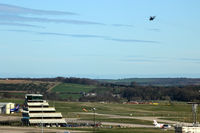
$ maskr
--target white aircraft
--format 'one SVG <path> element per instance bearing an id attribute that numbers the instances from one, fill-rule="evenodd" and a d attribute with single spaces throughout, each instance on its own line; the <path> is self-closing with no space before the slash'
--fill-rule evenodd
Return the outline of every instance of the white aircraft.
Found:
<path id="1" fill-rule="evenodd" d="M 157 123 L 157 121 L 155 119 L 153 125 L 154 123 L 155 127 L 160 128 L 165 128 L 163 129 L 170 128 L 171 128 L 171 126 L 167 124 Z"/>

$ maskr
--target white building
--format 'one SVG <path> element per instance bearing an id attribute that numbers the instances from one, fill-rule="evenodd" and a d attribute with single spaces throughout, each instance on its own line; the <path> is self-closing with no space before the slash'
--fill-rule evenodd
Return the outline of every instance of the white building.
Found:
<path id="1" fill-rule="evenodd" d="M 181 127 L 175 127 L 175 133 L 200 133 L 200 127 L 191 127 L 187 126 L 183 126 Z"/>
<path id="2" fill-rule="evenodd" d="M 57 113 L 55 108 L 53 107 L 49 107 L 49 105 L 47 101 L 45 100 L 43 100 L 43 95 L 39 94 L 26 94 L 25 97 L 25 101 L 22 115 L 23 115 L 22 121 L 24 125 L 41 125 L 42 122 L 44 126 L 61 126 L 62 124 L 66 124 L 66 123 L 65 119 L 62 118 L 62 114 L 61 113 Z"/>
<path id="3" fill-rule="evenodd" d="M 16 106 L 15 105 L 14 103 L 0 103 L 0 114 L 11 114 L 10 109 L 12 109 Z"/>

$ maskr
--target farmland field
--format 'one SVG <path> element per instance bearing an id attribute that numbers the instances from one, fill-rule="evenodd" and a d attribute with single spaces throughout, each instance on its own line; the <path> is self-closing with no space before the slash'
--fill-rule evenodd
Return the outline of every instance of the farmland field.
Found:
<path id="1" fill-rule="evenodd" d="M 95 86 L 89 85 L 74 84 L 68 83 L 60 83 L 60 84 L 56 86 L 53 88 L 52 87 L 52 92 L 62 92 L 77 93 L 84 92 L 88 92 L 92 89 L 96 87 Z"/>
<path id="2" fill-rule="evenodd" d="M 51 89 L 51 92 L 55 92 L 59 94 L 59 98 L 62 99 L 79 99 L 81 97 L 81 93 L 85 92 L 86 93 L 87 93 L 96 87 L 92 85 L 83 85 L 79 84 L 65 83 L 61 83 L 57 85 Z"/>

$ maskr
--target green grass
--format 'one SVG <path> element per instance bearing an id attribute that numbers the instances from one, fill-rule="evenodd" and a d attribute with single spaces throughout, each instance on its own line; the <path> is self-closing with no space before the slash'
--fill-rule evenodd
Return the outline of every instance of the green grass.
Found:
<path id="1" fill-rule="evenodd" d="M 70 99 L 75 100 L 80 98 L 81 96 L 81 94 L 79 93 L 83 92 L 87 93 L 91 91 L 91 90 L 95 88 L 95 86 L 91 85 L 85 85 L 77 84 L 65 83 L 61 83 L 57 85 L 53 88 L 52 89 L 51 91 L 54 92 L 58 93 L 60 99 Z"/>
<path id="2" fill-rule="evenodd" d="M 23 99 L 26 93 L 25 92 L 23 93 L 10 93 L 8 94 L 14 95 L 18 95 L 23 96 Z"/>
<path id="3" fill-rule="evenodd" d="M 162 112 L 187 112 L 191 110 L 191 105 L 184 104 L 168 105 L 164 105 L 160 104 L 162 105 L 132 105 L 133 108 L 137 110 L 137 109 L 145 111 L 148 111 L 159 112 L 157 111 Z M 126 107 L 130 108 L 130 106 L 126 105 L 123 106 Z"/>
<path id="4" fill-rule="evenodd" d="M 81 108 L 86 108 L 88 111 L 88 113 L 94 113 L 91 109 L 95 107 L 96 109 L 96 113 L 103 114 L 107 114 L 125 116 L 130 116 L 130 114 L 132 114 L 131 116 L 143 116 L 164 117 L 166 117 L 161 119 L 180 121 L 185 122 L 191 122 L 192 118 L 192 112 L 191 105 L 184 103 L 175 102 L 171 105 L 170 106 L 161 102 L 159 105 L 137 105 L 125 104 L 113 103 L 81 102 L 73 102 L 49 101 L 50 106 L 56 105 L 55 106 L 57 112 L 61 112 L 64 117 L 69 118 L 78 118 L 82 120 L 86 120 L 93 121 L 93 115 L 85 114 L 81 114 L 84 112 Z M 173 131 L 164 131 L 160 129 L 138 128 L 118 128 L 114 127 L 116 128 L 111 128 L 97 129 L 97 132 L 101 133 L 112 132 L 120 133 L 127 132 L 148 133 L 154 133 L 158 132 L 159 133 L 163 132 L 167 133 L 171 133 Z M 153 121 L 139 120 L 131 118 L 111 118 L 107 116 L 100 116 L 96 115 L 96 121 L 101 122 L 110 122 L 121 123 L 140 124 L 151 125 Z M 12 102 L 16 103 L 23 104 L 24 100 L 18 99 L 0 99 L 0 102 Z M 85 130 L 93 130 L 89 128 L 87 129 L 82 129 Z M 200 118 L 200 114 L 198 114 L 198 118 Z M 199 106 L 198 109 L 200 109 Z M 76 128 L 71 128 L 74 129 Z"/>
<path id="5" fill-rule="evenodd" d="M 77 117 L 77 112 L 84 112 L 81 108 L 86 108 L 90 113 L 94 112 L 91 109 L 95 107 L 97 113 L 105 114 L 109 114 L 126 116 L 130 116 L 130 114 L 133 116 L 155 116 L 159 117 L 176 118 L 190 118 L 191 120 L 192 109 L 191 105 L 189 105 L 185 103 L 175 103 L 169 106 L 167 105 L 163 105 L 161 104 L 156 106 L 154 105 L 135 105 L 127 104 L 111 103 L 107 103 L 87 102 L 71 102 L 49 101 L 50 106 L 54 106 L 55 104 L 55 107 L 58 112 L 62 112 L 62 114 L 66 117 Z M 0 102 L 13 102 L 18 104 L 22 104 L 24 103 L 24 99 L 0 99 Z M 200 114 L 198 114 L 199 118 Z M 200 109 L 200 107 L 197 108 Z"/>
<path id="6" fill-rule="evenodd" d="M 152 125 L 152 121 L 142 120 L 136 119 L 120 118 L 112 118 L 104 116 L 100 116 L 96 115 L 95 118 L 96 122 L 109 122 L 122 123 L 137 124 Z M 81 121 L 82 120 L 91 120 L 91 122 L 94 118 L 94 117 L 93 115 L 81 114 L 79 116 Z"/>
<path id="7" fill-rule="evenodd" d="M 191 109 L 191 105 L 183 104 L 184 103 L 179 104 L 177 103 L 170 106 L 166 105 L 156 105 L 158 106 L 152 105 L 134 105 L 126 104 L 110 103 L 104 104 L 100 103 L 84 102 L 56 102 L 55 105 L 57 111 L 62 112 L 64 116 L 69 117 L 73 117 L 77 118 L 77 114 L 79 114 L 79 112 L 85 112 L 81 109 L 84 108 L 86 108 L 90 114 L 91 113 L 94 111 L 90 110 L 95 107 L 96 108 L 96 112 L 102 114 L 108 114 L 126 116 L 144 116 L 163 117 L 175 117 L 182 118 L 187 117 L 189 121 L 189 119 L 191 119 L 192 115 L 191 117 L 192 112 Z M 53 102 L 49 103 L 52 104 L 52 103 Z"/>
<path id="8" fill-rule="evenodd" d="M 70 94 L 60 93 L 59 96 L 61 99 L 70 99 L 74 100 L 78 99 L 83 95 L 79 94 Z"/>
<path id="9" fill-rule="evenodd" d="M 190 115 L 186 115 L 181 117 L 171 117 L 165 118 L 161 118 L 159 119 L 167 120 L 176 121 L 183 122 L 187 122 L 192 123 L 193 122 L 193 118 L 192 115 L 188 114 Z M 199 114 L 197 117 L 198 118 L 200 117 L 200 116 Z M 200 119 L 196 120 L 198 121 Z"/>
<path id="10" fill-rule="evenodd" d="M 98 133 L 174 133 L 174 130 L 166 130 L 154 128 L 119 128 L 111 126 L 112 127 L 108 126 L 105 128 L 95 128 L 95 132 Z M 92 128 L 63 128 L 66 130 L 76 130 L 90 132 L 90 133 L 94 131 L 94 129 Z"/>
<path id="11" fill-rule="evenodd" d="M 112 127 L 109 126 L 102 128 L 95 128 L 95 131 L 94 128 L 82 128 L 74 127 L 61 128 L 59 129 L 63 129 L 63 133 L 65 131 L 71 130 L 76 131 L 84 131 L 84 133 L 93 133 L 91 132 L 100 133 L 174 133 L 174 130 L 166 130 L 155 128 L 121 128 L 110 126 Z M 54 128 L 47 128 L 50 129 L 56 129 Z M 53 133 L 57 133 L 55 132 L 50 132 Z M 33 133 L 35 133 L 34 130 Z"/>
<path id="12" fill-rule="evenodd" d="M 64 92 L 77 93 L 84 92 L 88 92 L 92 89 L 96 87 L 92 85 L 85 85 L 77 84 L 65 83 L 61 83 L 59 84 L 53 88 L 52 89 L 51 91 L 54 92 Z"/>
<path id="13" fill-rule="evenodd" d="M 166 130 L 166 131 L 162 129 L 156 129 L 150 128 L 152 129 L 148 128 L 112 128 L 110 129 L 97 129 L 96 132 L 99 133 L 164 133 L 162 132 L 167 133 L 174 133 L 174 131 L 172 130 Z"/>
<path id="14" fill-rule="evenodd" d="M 0 102 L 10 102 L 18 104 L 24 104 L 24 99 L 18 99 L 15 98 L 11 99 L 0 99 Z"/>

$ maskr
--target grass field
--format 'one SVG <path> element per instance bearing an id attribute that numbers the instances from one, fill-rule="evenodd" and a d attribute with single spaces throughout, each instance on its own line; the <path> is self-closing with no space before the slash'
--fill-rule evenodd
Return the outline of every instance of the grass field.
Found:
<path id="1" fill-rule="evenodd" d="M 55 87 L 51 89 L 51 92 L 54 92 L 59 93 L 59 98 L 64 99 L 79 99 L 81 96 L 81 94 L 79 93 L 83 92 L 87 93 L 96 87 L 92 85 L 85 85 L 77 84 L 65 83 L 61 83 L 55 86 Z"/>
<path id="2" fill-rule="evenodd" d="M 152 128 L 111 128 L 107 127 L 109 128 L 96 128 L 95 131 L 96 133 L 174 133 L 174 130 L 167 130 Z M 74 130 L 79 130 L 91 132 L 94 132 L 94 130 L 91 128 L 84 129 L 82 128 L 74 128 Z M 70 128 L 65 128 L 70 130 L 72 129 Z"/>
<path id="3" fill-rule="evenodd" d="M 136 124 L 134 123 L 148 125 L 152 125 L 152 121 L 142 120 L 135 119 L 121 118 L 112 118 L 104 116 L 97 116 L 99 115 L 95 116 L 95 120 L 98 122 L 110 122 L 121 123 Z M 79 118 L 82 120 L 93 120 L 93 115 L 81 114 L 79 114 Z"/>
<path id="4" fill-rule="evenodd" d="M 175 119 L 179 118 L 179 119 L 183 118 L 186 119 L 187 117 L 188 122 L 191 122 L 192 116 L 192 112 L 191 105 L 189 105 L 185 103 L 175 103 L 171 105 L 145 105 L 132 105 L 128 104 L 110 103 L 102 103 L 82 102 L 59 102 L 55 101 L 57 102 L 50 102 L 51 106 L 52 105 L 54 104 L 56 108 L 59 112 L 62 112 L 64 116 L 69 117 L 77 117 L 77 114 L 84 111 L 82 109 L 84 108 L 88 110 L 88 112 L 92 113 L 94 111 L 90 110 L 95 107 L 96 108 L 96 112 L 102 114 L 108 114 L 124 116 L 134 116 L 145 116 L 162 117 L 166 117 L 166 119 L 170 118 L 171 119 Z"/>
<path id="5" fill-rule="evenodd" d="M 174 131 L 172 130 L 155 129 L 143 128 L 125 128 L 127 129 L 121 128 L 116 128 L 112 129 L 100 129 L 95 132 L 100 133 L 174 133 Z"/>
<path id="6" fill-rule="evenodd" d="M 177 117 L 182 118 L 188 117 L 192 118 L 192 107 L 186 103 L 180 102 L 175 102 L 171 105 L 167 105 L 160 103 L 160 105 L 151 105 L 141 104 L 141 105 L 113 103 L 107 103 L 87 102 L 70 102 L 52 101 L 48 101 L 50 105 L 51 106 L 55 106 L 55 107 L 58 112 L 62 112 L 62 114 L 66 117 L 77 117 L 78 112 L 85 112 L 81 109 L 86 108 L 90 114 L 94 111 L 90 110 L 95 107 L 96 108 L 96 112 L 102 114 L 108 114 L 124 116 L 130 116 L 131 113 L 132 115 L 133 116 L 149 116 L 162 117 L 166 117 L 166 119 L 176 119 Z M 0 99 L 0 102 L 13 102 L 19 104 L 23 104 L 25 100 L 21 99 Z M 200 117 L 200 114 L 198 114 L 198 117 Z M 200 109 L 200 107 L 197 108 Z"/>
<path id="7" fill-rule="evenodd" d="M 96 121 L 99 122 L 109 122 L 120 123 L 135 124 L 139 124 L 152 125 L 152 121 L 148 120 L 140 120 L 133 118 L 129 119 L 131 113 L 131 117 L 163 117 L 160 119 L 171 120 L 186 122 L 191 122 L 192 120 L 192 111 L 191 106 L 186 103 L 180 102 L 173 102 L 173 104 L 169 105 L 161 101 L 159 105 L 146 105 L 144 104 L 140 105 L 113 103 L 81 102 L 69 102 L 53 101 L 49 101 L 50 106 L 55 106 L 57 112 L 62 112 L 63 116 L 63 117 L 70 118 L 76 118 L 82 120 L 86 120 L 93 121 L 93 114 L 92 116 L 93 111 L 91 109 L 95 107 L 96 109 L 95 113 L 101 114 L 105 114 L 105 116 L 100 116 L 96 115 Z M 144 128 L 118 128 L 114 127 L 112 128 L 108 127 L 106 128 L 100 128 L 95 130 L 99 133 L 105 133 L 109 132 L 114 133 L 132 132 L 143 133 L 160 133 L 164 132 L 167 133 L 171 133 L 175 131 L 168 130 L 170 131 L 165 131 L 160 129 Z M 20 104 L 23 104 L 24 100 L 18 99 L 0 99 L 0 102 L 12 102 Z M 111 115 L 124 116 L 128 118 L 115 118 L 109 117 L 106 115 Z M 88 131 L 92 131 L 92 129 L 90 128 L 83 128 L 82 130 Z M 71 130 L 80 130 L 79 128 L 68 128 Z M 84 112 L 82 109 L 84 108 L 88 110 L 88 112 Z M 199 119 L 200 115 L 198 115 Z"/>
<path id="8" fill-rule="evenodd" d="M 95 86 L 89 85 L 74 84 L 68 83 L 60 83 L 60 84 L 56 86 L 53 88 L 52 87 L 52 92 L 64 92 L 77 93 L 84 92 L 88 92 L 92 89 L 96 87 Z"/>
<path id="9" fill-rule="evenodd" d="M 59 96 L 61 99 L 71 99 L 75 100 L 80 98 L 82 95 L 80 94 L 72 94 L 60 93 Z"/>

